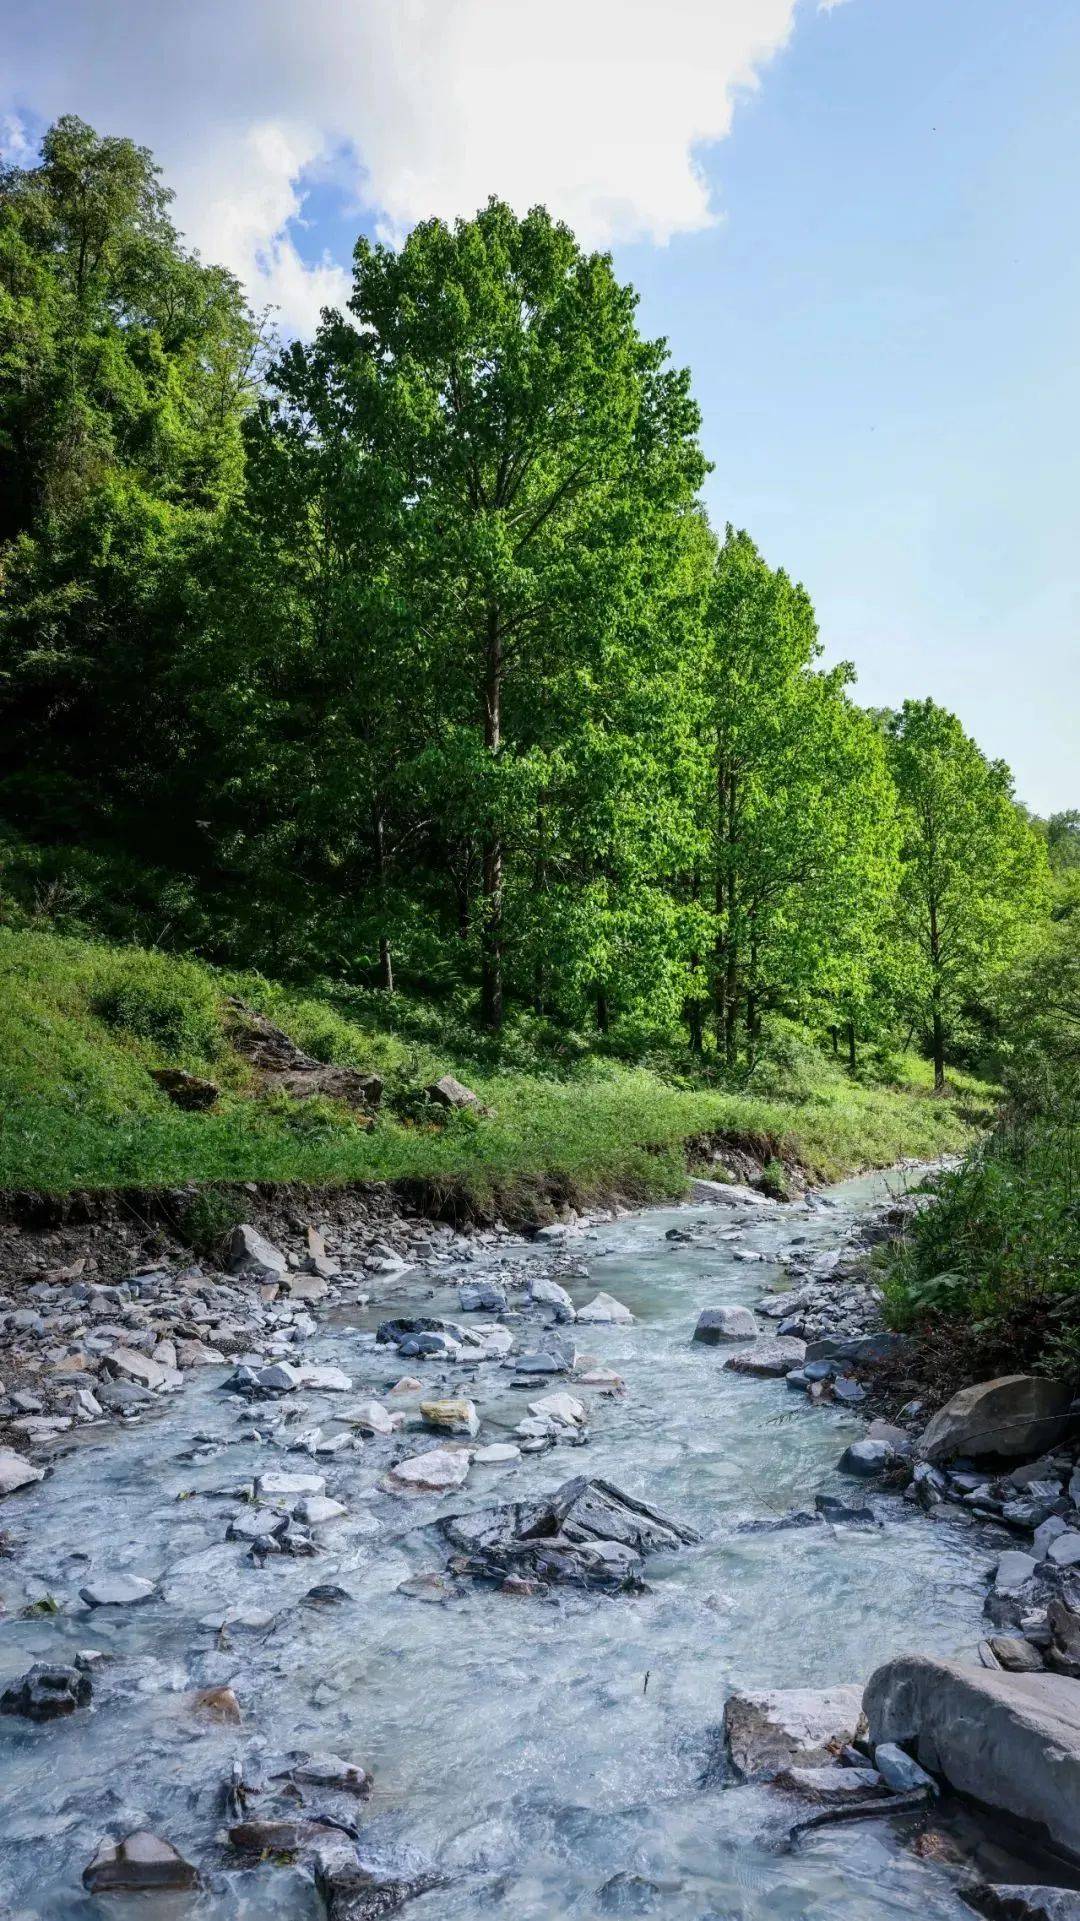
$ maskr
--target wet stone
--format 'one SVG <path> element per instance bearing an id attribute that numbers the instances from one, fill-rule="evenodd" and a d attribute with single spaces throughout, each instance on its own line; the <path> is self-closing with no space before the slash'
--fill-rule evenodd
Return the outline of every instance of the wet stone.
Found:
<path id="1" fill-rule="evenodd" d="M 37 1722 L 44 1722 L 67 1716 L 90 1704 L 93 1689 L 88 1675 L 79 1668 L 45 1664 L 37 1664 L 0 1696 L 0 1714 L 19 1716 Z"/>
<path id="2" fill-rule="evenodd" d="M 139 1830 L 118 1841 L 103 1841 L 82 1875 L 84 1885 L 91 1893 L 188 1891 L 198 1886 L 198 1873 L 170 1843 L 145 1830 Z"/>

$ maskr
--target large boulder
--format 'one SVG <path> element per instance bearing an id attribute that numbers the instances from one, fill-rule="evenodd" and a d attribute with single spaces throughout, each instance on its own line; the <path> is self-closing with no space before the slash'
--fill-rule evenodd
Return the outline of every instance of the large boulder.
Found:
<path id="1" fill-rule="evenodd" d="M 38 1663 L 0 1696 L 0 1714 L 21 1716 L 38 1723 L 64 1717 L 89 1704 L 93 1692 L 89 1676 L 73 1667 Z"/>
<path id="2" fill-rule="evenodd" d="M 1043 1377 L 1012 1374 L 962 1389 L 933 1417 L 920 1438 L 917 1452 L 929 1462 L 943 1462 L 959 1456 L 992 1456 L 1025 1460 L 1054 1445 L 1064 1434 L 1072 1396 L 1067 1386 Z"/>
<path id="3" fill-rule="evenodd" d="M 288 1268 L 288 1261 L 283 1253 L 250 1224 L 240 1224 L 233 1228 L 230 1247 L 230 1266 L 233 1273 L 249 1274 L 271 1283 L 279 1280 Z"/>
<path id="4" fill-rule="evenodd" d="M 743 1206 L 768 1207 L 777 1205 L 771 1198 L 747 1186 L 738 1183 L 696 1178 L 690 1181 L 690 1197 L 692 1202 L 725 1206 Z"/>
<path id="5" fill-rule="evenodd" d="M 862 1720 L 862 1694 L 857 1685 L 842 1685 L 821 1689 L 772 1689 L 735 1692 L 725 1704 L 723 1726 L 732 1764 L 743 1779 L 770 1780 L 793 1768 L 818 1768 L 834 1762 L 843 1748 L 854 1740 Z"/>
<path id="6" fill-rule="evenodd" d="M 750 1309 L 742 1305 L 733 1304 L 704 1309 L 699 1316 L 692 1339 L 707 1344 L 715 1344 L 753 1340 L 758 1337 L 760 1330 L 754 1315 Z"/>
<path id="7" fill-rule="evenodd" d="M 913 1749 L 921 1765 L 944 1777 L 951 1787 L 1038 1829 L 1071 1854 L 1080 1856 L 1080 1681 L 1058 1675 L 1020 1673 L 969 1667 L 953 1660 L 908 1655 L 886 1663 L 873 1674 L 863 1696 L 871 1743 L 897 1742 Z"/>
<path id="8" fill-rule="evenodd" d="M 0 1496 L 7 1495 L 24 1487 L 41 1481 L 44 1477 L 45 1470 L 35 1466 L 17 1453 L 7 1448 L 0 1448 Z"/>
<path id="9" fill-rule="evenodd" d="M 117 1842 L 104 1840 L 83 1873 L 83 1884 L 93 1893 L 171 1891 L 189 1891 L 198 1885 L 198 1873 L 169 1842 L 142 1829 Z"/>
<path id="10" fill-rule="evenodd" d="M 786 1375 L 793 1369 L 800 1367 L 805 1357 L 805 1343 L 797 1337 L 784 1336 L 762 1340 L 746 1350 L 731 1356 L 724 1364 L 725 1369 L 758 1376 L 779 1378 Z"/>

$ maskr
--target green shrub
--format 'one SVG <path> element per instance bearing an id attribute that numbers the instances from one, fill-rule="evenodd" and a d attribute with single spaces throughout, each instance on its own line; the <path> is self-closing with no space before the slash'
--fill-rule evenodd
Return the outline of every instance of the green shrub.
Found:
<path id="1" fill-rule="evenodd" d="M 224 1258 L 228 1239 L 234 1227 L 239 1224 L 242 1214 L 237 1203 L 219 1190 L 209 1187 L 195 1195 L 185 1209 L 181 1219 L 181 1230 L 187 1242 L 196 1253 L 208 1259 L 220 1260 Z"/>
<path id="2" fill-rule="evenodd" d="M 122 1029 L 148 1043 L 162 1055 L 180 1059 L 213 1059 L 222 1043 L 218 996 L 209 977 L 197 965 L 133 948 L 107 955 L 99 964 L 90 998 L 91 1011 L 110 1027 Z"/>

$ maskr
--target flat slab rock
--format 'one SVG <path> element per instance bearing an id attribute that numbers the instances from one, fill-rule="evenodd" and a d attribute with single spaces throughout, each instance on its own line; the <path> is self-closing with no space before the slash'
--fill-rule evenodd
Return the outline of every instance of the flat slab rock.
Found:
<path id="1" fill-rule="evenodd" d="M 504 1580 L 510 1576 L 617 1591 L 639 1587 L 647 1554 L 674 1550 L 699 1539 L 695 1532 L 602 1480 L 576 1477 L 552 1494 L 535 1501 L 512 1502 L 483 1512 L 448 1518 L 438 1524 L 447 1542 L 468 1558 L 464 1571 L 480 1578 Z"/>
<path id="2" fill-rule="evenodd" d="M 818 1805 L 831 1806 L 862 1800 L 886 1793 L 886 1785 L 876 1768 L 839 1766 L 835 1764 L 819 1767 L 792 1767 L 784 1769 L 773 1777 L 773 1784 L 776 1788 L 793 1792 Z"/>
<path id="3" fill-rule="evenodd" d="M 1069 1853 L 1080 1858 L 1080 1681 L 1059 1675 L 1019 1673 L 970 1667 L 955 1661 L 909 1655 L 883 1665 L 872 1675 L 863 1698 L 872 1741 L 913 1745 L 917 1761 L 960 1791 L 1019 1820 L 1036 1824 Z"/>
<path id="4" fill-rule="evenodd" d="M 862 1692 L 857 1685 L 842 1685 L 819 1690 L 803 1689 L 740 1691 L 729 1697 L 724 1710 L 723 1727 L 731 1760 L 738 1774 L 747 1780 L 771 1780 L 791 1767 L 816 1768 L 828 1766 L 855 1737 L 863 1723 Z"/>
<path id="5" fill-rule="evenodd" d="M 780 1378 L 801 1364 L 805 1357 L 805 1342 L 794 1337 L 784 1336 L 759 1341 L 751 1348 L 733 1355 L 724 1363 L 725 1369 L 756 1376 Z"/>
<path id="6" fill-rule="evenodd" d="M 768 1196 L 740 1183 L 729 1183 L 708 1179 L 693 1179 L 690 1183 L 690 1198 L 692 1202 L 735 1207 L 742 1206 L 773 1207 L 778 1204 Z"/>
<path id="7" fill-rule="evenodd" d="M 4 1496 L 41 1481 L 44 1477 L 44 1469 L 37 1467 L 14 1451 L 0 1447 L 0 1496 Z"/>

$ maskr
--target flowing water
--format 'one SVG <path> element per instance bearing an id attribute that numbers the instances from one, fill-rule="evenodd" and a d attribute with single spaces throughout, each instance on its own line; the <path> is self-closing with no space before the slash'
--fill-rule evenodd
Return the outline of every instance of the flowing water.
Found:
<path id="1" fill-rule="evenodd" d="M 569 1284 L 579 1303 L 601 1286 L 634 1310 L 633 1326 L 579 1328 L 577 1345 L 625 1377 L 624 1399 L 594 1399 L 591 1443 L 472 1472 L 463 1492 L 440 1498 L 384 1494 L 378 1485 L 401 1439 L 316 1464 L 350 1512 L 317 1561 L 276 1559 L 260 1570 L 223 1534 L 237 1503 L 223 1492 L 267 1469 L 316 1465 L 238 1435 L 253 1414 L 221 1387 L 224 1369 L 202 1369 L 151 1423 L 92 1441 L 65 1455 L 50 1480 L 6 1506 L 17 1549 L 0 1571 L 8 1617 L 0 1641 L 0 1682 L 89 1646 L 108 1652 L 91 1711 L 40 1728 L 7 1716 L 0 1724 L 5 1809 L 0 1857 L 0 1911 L 26 1921 L 89 1921 L 115 1908 L 82 1892 L 79 1874 L 102 1836 L 147 1824 L 210 1872 L 199 1895 L 121 1899 L 122 1915 L 305 1921 L 321 1908 L 298 1866 L 229 1867 L 214 1841 L 224 1821 L 221 1787 L 238 1753 L 251 1770 L 296 1748 L 336 1753 L 375 1769 L 376 1793 L 358 1817 L 372 1851 L 423 1855 L 449 1878 L 409 1907 L 410 1921 L 660 1912 L 669 1921 L 804 1921 L 967 1916 L 948 1869 L 919 1859 L 887 1820 L 823 1830 L 787 1854 L 776 1843 L 801 1809 L 773 1788 L 724 1786 L 717 1729 L 732 1687 L 862 1681 L 882 1659 L 904 1649 L 974 1655 L 990 1558 L 976 1531 L 924 1520 L 894 1495 L 873 1496 L 885 1525 L 739 1532 L 740 1524 L 811 1505 L 819 1490 L 866 1497 L 834 1467 L 858 1420 L 723 1368 L 724 1351 L 690 1342 L 702 1306 L 757 1299 L 778 1278 L 781 1257 L 829 1250 L 885 1191 L 882 1176 L 834 1188 L 823 1206 L 770 1210 L 738 1229 L 725 1209 L 651 1210 L 573 1242 L 590 1272 Z M 702 1544 L 652 1564 L 645 1596 L 512 1598 L 485 1587 L 438 1606 L 395 1592 L 408 1575 L 445 1566 L 445 1546 L 423 1524 L 437 1515 L 546 1490 L 581 1472 L 603 1476 L 701 1530 Z M 461 1389 L 462 1373 L 372 1346 L 371 1329 L 386 1312 L 458 1312 L 449 1270 L 418 1270 L 385 1304 L 321 1325 L 309 1351 L 352 1375 L 356 1398 L 384 1391 L 406 1368 Z M 536 1396 L 510 1387 L 511 1371 L 487 1364 L 466 1379 L 483 1417 L 482 1441 L 504 1438 Z M 76 1598 L 89 1576 L 126 1570 L 162 1583 L 147 1604 L 88 1612 Z M 192 1689 L 232 1683 L 246 1716 L 241 1727 L 206 1725 L 191 1714 Z M 230 1630 L 227 1647 L 200 1621 L 228 1607 L 271 1611 L 269 1627 Z M 312 1582 L 338 1582 L 353 1598 L 326 1610 L 299 1604 Z M 47 1592 L 60 1612 L 25 1620 L 19 1610 Z M 304 1393 L 314 1420 L 332 1418 L 334 1396 Z M 704 1225 L 699 1245 L 666 1241 L 667 1228 Z M 495 1252 L 473 1261 L 468 1278 L 500 1266 Z M 735 1260 L 735 1248 L 766 1254 L 763 1264 Z"/>

